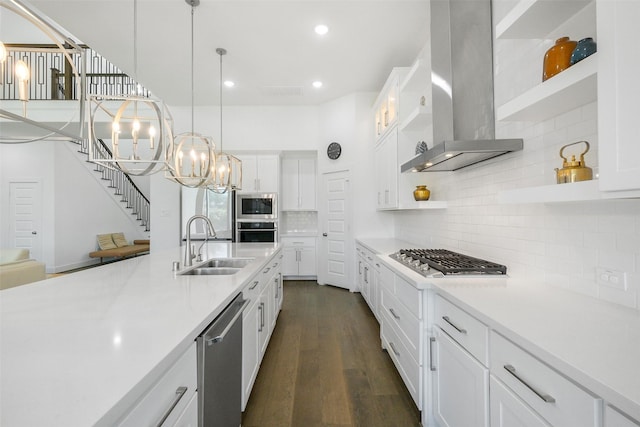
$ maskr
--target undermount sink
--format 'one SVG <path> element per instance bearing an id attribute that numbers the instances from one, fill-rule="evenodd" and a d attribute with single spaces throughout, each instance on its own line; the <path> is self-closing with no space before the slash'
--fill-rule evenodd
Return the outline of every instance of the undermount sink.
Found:
<path id="1" fill-rule="evenodd" d="M 242 268 L 226 267 L 199 267 L 180 273 L 182 275 L 232 275 L 238 273 Z"/>
<path id="2" fill-rule="evenodd" d="M 204 262 L 194 267 L 191 267 L 177 274 L 181 275 L 232 275 L 237 273 L 254 260 L 254 258 L 215 258 Z"/>

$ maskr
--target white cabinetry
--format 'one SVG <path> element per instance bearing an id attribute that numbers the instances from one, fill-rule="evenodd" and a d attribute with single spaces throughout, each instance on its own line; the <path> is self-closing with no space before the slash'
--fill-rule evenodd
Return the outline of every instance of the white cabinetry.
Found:
<path id="1" fill-rule="evenodd" d="M 495 377 L 491 376 L 490 383 L 490 398 L 491 420 L 491 427 L 552 427 L 523 402 L 510 390 L 499 381 Z"/>
<path id="2" fill-rule="evenodd" d="M 311 211 L 316 210 L 316 162 L 315 158 L 282 158 L 282 181 L 281 210 L 293 211 L 298 210 L 303 210 Z"/>
<path id="3" fill-rule="evenodd" d="M 638 22 L 640 15 L 640 1 L 616 1 L 596 0 L 599 60 L 598 77 L 598 118 L 600 177 L 600 187 L 604 190 L 623 190 L 640 189 L 640 145 L 637 141 L 640 137 L 640 105 L 637 100 L 640 89 L 640 56 L 629 52 L 637 52 Z"/>
<path id="4" fill-rule="evenodd" d="M 424 307 L 427 291 L 419 290 L 384 265 L 380 266 L 380 288 L 381 300 L 380 304 L 381 334 L 382 347 L 386 349 L 418 408 L 423 409 L 424 382 L 423 377 L 423 357 L 424 347 L 423 343 L 424 315 L 423 305 Z"/>
<path id="5" fill-rule="evenodd" d="M 406 72 L 406 68 L 394 68 L 391 73 L 374 104 L 375 130 L 376 140 L 381 138 L 391 129 L 397 124 L 398 114 L 398 104 L 399 82 L 401 78 Z"/>
<path id="6" fill-rule="evenodd" d="M 398 180 L 399 168 L 397 152 L 398 137 L 397 128 L 393 128 L 375 148 L 375 165 L 376 169 L 377 209 L 394 209 L 398 207 Z"/>
<path id="7" fill-rule="evenodd" d="M 362 245 L 358 243 L 356 245 L 356 257 L 358 277 L 358 286 L 363 297 L 378 321 L 380 321 L 379 307 L 380 301 L 379 276 L 380 276 L 380 264 L 374 253 Z"/>
<path id="8" fill-rule="evenodd" d="M 489 371 L 487 367 L 488 327 L 439 296 L 435 297 L 435 319 L 434 336 L 431 365 L 433 372 L 433 409 L 434 417 L 441 426 L 466 426 L 489 427 Z"/>
<path id="9" fill-rule="evenodd" d="M 142 425 L 158 425 L 159 421 L 164 419 L 163 426 L 176 426 L 189 425 L 179 423 L 181 419 L 185 420 L 193 418 L 195 409 L 195 417 L 197 421 L 197 397 L 196 404 L 191 403 L 196 394 L 197 384 L 197 355 L 195 341 L 188 349 L 145 394 L 139 402 L 124 418 L 118 425 L 122 427 L 138 427 Z"/>
<path id="10" fill-rule="evenodd" d="M 502 336 L 492 330 L 491 337 L 490 360 L 491 374 L 510 389 L 529 407 L 539 414 L 551 425 L 557 427 L 599 427 L 601 423 L 601 415 L 602 401 L 560 374 Z"/>
<path id="11" fill-rule="evenodd" d="M 636 423 L 620 413 L 615 409 L 608 405 L 605 408 L 605 413 L 604 415 L 605 419 L 604 423 L 604 427 L 640 427 L 640 423 Z"/>
<path id="12" fill-rule="evenodd" d="M 279 156 L 275 155 L 236 155 L 242 162 L 242 189 L 239 193 L 250 193 L 254 192 L 275 193 L 279 192 Z"/>
<path id="13" fill-rule="evenodd" d="M 283 260 L 282 273 L 284 277 L 313 277 L 317 276 L 316 258 L 316 237 L 290 237 L 284 236 L 280 238 L 284 246 L 283 251 L 284 256 Z"/>
<path id="14" fill-rule="evenodd" d="M 243 297 L 251 301 L 243 313 L 242 394 L 242 411 L 245 409 L 260 366 L 261 361 L 266 349 L 278 316 L 282 299 L 281 266 L 283 253 L 279 252 L 274 255 L 269 264 L 256 274 L 243 289 Z"/>

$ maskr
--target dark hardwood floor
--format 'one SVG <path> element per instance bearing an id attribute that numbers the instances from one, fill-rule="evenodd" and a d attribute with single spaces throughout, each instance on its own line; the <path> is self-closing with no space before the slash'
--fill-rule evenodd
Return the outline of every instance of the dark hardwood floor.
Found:
<path id="1" fill-rule="evenodd" d="M 412 427 L 420 426 L 420 415 L 387 353 L 381 349 L 378 323 L 360 294 L 328 286 L 320 286 L 310 281 L 285 281 L 283 307 L 264 358 L 243 418 L 243 427 Z"/>

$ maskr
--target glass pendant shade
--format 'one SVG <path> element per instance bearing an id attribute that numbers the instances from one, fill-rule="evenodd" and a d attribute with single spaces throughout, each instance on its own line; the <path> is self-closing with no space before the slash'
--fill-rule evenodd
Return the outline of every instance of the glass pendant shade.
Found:
<path id="1" fill-rule="evenodd" d="M 152 174 L 166 169 L 169 154 L 172 150 L 173 138 L 173 120 L 165 104 L 160 101 L 140 96 L 90 96 L 90 129 L 89 160 L 112 169 L 118 169 L 130 175 L 138 176 Z"/>
<path id="2" fill-rule="evenodd" d="M 216 164 L 215 145 L 211 138 L 194 132 L 181 133 L 175 137 L 173 149 L 170 155 L 169 162 L 169 168 L 165 175 L 169 179 L 178 183 L 184 186 L 194 188 L 207 186 L 211 181 L 213 173 L 216 169 Z"/>

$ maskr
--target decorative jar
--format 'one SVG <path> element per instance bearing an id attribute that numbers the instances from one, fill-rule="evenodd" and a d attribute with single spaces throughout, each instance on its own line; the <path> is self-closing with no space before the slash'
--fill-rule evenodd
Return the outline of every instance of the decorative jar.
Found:
<path id="1" fill-rule="evenodd" d="M 429 200 L 430 194 L 430 190 L 426 188 L 426 185 L 418 185 L 414 191 L 413 190 L 414 199 L 417 201 L 424 201 Z"/>
<path id="2" fill-rule="evenodd" d="M 570 60 L 570 64 L 572 65 L 591 55 L 597 51 L 597 45 L 595 41 L 591 37 L 587 37 L 580 40 L 577 44 L 572 53 Z"/>
<path id="3" fill-rule="evenodd" d="M 543 69 L 543 81 L 548 79 L 566 69 L 571 65 L 570 61 L 573 52 L 578 43 L 569 39 L 569 37 L 562 37 L 557 39 L 554 45 L 545 53 Z"/>

